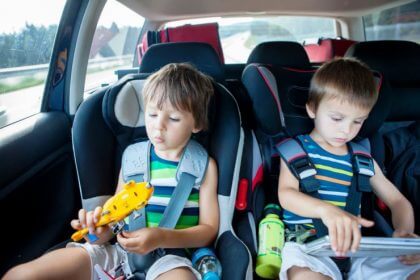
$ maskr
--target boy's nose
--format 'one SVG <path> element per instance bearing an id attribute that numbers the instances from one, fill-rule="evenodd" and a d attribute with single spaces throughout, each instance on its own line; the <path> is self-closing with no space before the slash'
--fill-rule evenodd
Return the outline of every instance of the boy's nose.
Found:
<path id="1" fill-rule="evenodd" d="M 343 125 L 341 127 L 341 131 L 346 134 L 349 134 L 351 129 L 351 124 L 347 123 L 343 123 Z"/>
<path id="2" fill-rule="evenodd" d="M 164 119 L 161 117 L 159 117 L 156 122 L 155 124 L 155 128 L 159 130 L 163 130 L 164 128 Z"/>

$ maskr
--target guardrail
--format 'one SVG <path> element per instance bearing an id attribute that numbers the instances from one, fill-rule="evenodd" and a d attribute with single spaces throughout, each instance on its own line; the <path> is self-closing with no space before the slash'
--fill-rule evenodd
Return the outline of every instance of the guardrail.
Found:
<path id="1" fill-rule="evenodd" d="M 41 72 L 46 72 L 49 68 L 49 64 L 38 64 L 40 65 L 35 65 L 16 67 L 6 68 L 0 69 L 0 79 L 16 77 L 23 76 L 40 73 Z M 132 60 L 134 56 L 130 55 L 126 55 L 122 56 L 118 56 L 105 58 L 91 59 L 89 61 L 89 67 L 94 66 L 98 66 L 102 64 L 115 63 L 113 62 Z"/>

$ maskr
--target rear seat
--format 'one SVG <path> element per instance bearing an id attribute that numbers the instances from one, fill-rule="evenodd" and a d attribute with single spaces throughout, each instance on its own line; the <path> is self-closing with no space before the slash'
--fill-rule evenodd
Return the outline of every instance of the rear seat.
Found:
<path id="1" fill-rule="evenodd" d="M 218 29 L 218 23 L 214 22 L 215 23 L 209 23 L 194 25 L 189 25 L 191 24 L 175 27 L 170 27 L 157 31 L 149 31 L 143 36 L 142 43 L 138 45 L 137 50 L 138 55 L 138 59 L 139 65 L 143 57 L 150 46 L 156 44 L 160 43 L 177 42 L 195 42 L 208 43 L 213 47 L 217 54 L 219 58 L 221 63 L 224 64 L 224 57 L 219 36 Z"/>
<path id="2" fill-rule="evenodd" d="M 257 226 L 262 217 L 264 205 L 269 202 L 278 203 L 276 186 L 279 174 L 271 171 L 277 168 L 273 166 L 271 144 L 276 139 L 280 139 L 284 136 L 281 123 L 282 123 L 281 108 L 277 94 L 271 94 L 277 90 L 275 84 L 272 89 L 270 81 L 274 81 L 274 77 L 266 67 L 270 67 L 274 65 L 291 65 L 290 72 L 294 69 L 305 69 L 305 71 L 313 72 L 306 54 L 301 45 L 294 42 L 266 42 L 257 46 L 251 53 L 246 66 L 242 75 L 242 82 L 245 88 L 244 96 L 241 97 L 242 103 L 241 108 L 246 110 L 244 157 L 241 169 L 241 183 L 238 191 L 237 210 L 235 214 L 235 230 L 240 238 L 246 243 L 254 259 L 257 253 Z"/>
<path id="3" fill-rule="evenodd" d="M 339 37 L 334 39 L 328 38 L 320 38 L 315 42 L 311 42 L 305 41 L 303 45 L 311 63 L 315 63 L 320 64 L 332 59 L 333 58 L 338 56 L 340 57 L 344 56 L 348 48 L 356 42 L 356 41 L 343 38 Z"/>
<path id="4" fill-rule="evenodd" d="M 264 183 L 265 203 L 278 203 L 277 192 L 279 165 L 279 158 L 277 153 L 273 151 L 273 145 L 286 137 L 292 137 L 303 133 L 307 133 L 311 130 L 313 125 L 306 113 L 305 107 L 310 81 L 315 71 L 311 66 L 305 51 L 300 44 L 292 42 L 269 42 L 258 45 L 251 54 L 242 77 L 242 81 L 249 95 L 252 105 L 255 122 L 255 135 L 263 155 L 264 171 Z M 378 82 L 381 86 L 379 99 L 359 136 L 363 138 L 373 136 L 387 116 L 389 105 L 389 90 L 386 83 Z M 376 228 L 374 233 L 384 235 L 389 234 L 388 228 Z M 256 222 L 261 218 L 259 214 L 261 209 L 251 209 Z M 253 195 L 262 196 L 254 190 Z M 377 74 L 377 78 L 381 81 L 381 76 Z"/>
<path id="5" fill-rule="evenodd" d="M 206 43 L 212 46 L 218 55 L 220 62 L 224 65 L 225 71 L 225 79 L 229 81 L 235 81 L 239 80 L 243 69 L 245 65 L 243 64 L 225 64 L 225 59 L 219 33 L 219 27 L 217 22 L 212 22 L 203 24 L 191 25 L 190 24 L 176 27 L 170 27 L 157 31 L 149 31 L 143 36 L 142 41 L 137 47 L 137 55 L 138 63 L 140 66 L 142 58 L 145 54 L 150 46 L 155 44 L 173 42 L 197 42 Z M 235 83 L 234 87 L 236 87 Z"/>
<path id="6" fill-rule="evenodd" d="M 420 100 L 420 45 L 416 43 L 407 41 L 372 41 L 368 42 L 360 42 L 350 47 L 345 56 L 355 57 L 363 61 L 373 69 L 383 73 L 384 78 L 388 81 L 391 93 L 390 96 L 392 106 L 383 109 L 388 111 L 386 118 L 386 122 L 381 128 L 382 134 L 377 138 L 374 147 L 381 147 L 375 153 L 382 158 L 387 175 L 410 201 L 414 207 L 415 215 L 415 232 L 420 234 L 420 215 L 416 214 L 420 211 L 420 194 L 419 190 L 414 188 L 420 186 L 420 171 L 415 169 L 411 170 L 401 170 L 399 158 L 403 158 L 401 152 L 407 150 L 410 144 L 404 136 L 407 131 L 405 127 L 413 123 L 420 131 L 420 112 L 419 108 Z M 420 161 L 420 151 L 417 147 L 417 156 L 412 159 L 418 164 Z M 383 214 L 389 214 L 384 204 L 379 204 Z M 404 177 L 405 183 L 401 182 L 397 177 Z M 419 135 L 416 140 L 419 141 Z M 412 134 L 413 138 L 417 137 Z"/>
<path id="7" fill-rule="evenodd" d="M 389 83 L 392 92 L 393 100 L 391 109 L 388 120 L 392 120 L 401 121 L 406 120 L 410 121 L 419 119 L 419 107 L 418 107 L 420 96 L 419 92 L 420 86 L 420 45 L 416 43 L 407 41 L 379 41 L 361 42 L 354 45 L 347 51 L 346 56 L 355 57 L 366 63 L 373 69 L 382 73 L 384 77 Z"/>

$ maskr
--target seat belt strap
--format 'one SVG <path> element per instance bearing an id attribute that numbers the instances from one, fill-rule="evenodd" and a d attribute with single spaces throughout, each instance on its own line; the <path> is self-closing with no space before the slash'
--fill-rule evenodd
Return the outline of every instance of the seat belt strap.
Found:
<path id="1" fill-rule="evenodd" d="M 178 166 L 176 176 L 178 182 L 160 221 L 159 227 L 170 228 L 175 228 L 190 194 L 194 186 L 201 184 L 206 172 L 208 163 L 208 155 L 206 150 L 197 142 L 190 140 L 185 149 Z M 124 180 L 146 181 L 150 181 L 150 159 L 151 143 L 149 142 L 136 143 L 128 147 L 123 155 L 122 174 Z M 140 255 L 128 253 L 128 263 L 134 274 L 137 279 L 143 279 L 147 270 L 156 259 L 165 255 L 165 249 L 158 249 L 146 255 Z M 142 208 L 139 216 L 130 215 L 129 220 L 129 224 L 130 230 L 138 229 L 146 227 L 146 217 L 145 208 Z"/>
<path id="2" fill-rule="evenodd" d="M 371 192 L 370 177 L 374 175 L 374 170 L 373 161 L 370 155 L 368 141 L 367 139 L 357 143 L 353 142 L 349 142 L 350 151 L 352 155 L 353 171 L 353 176 L 351 184 L 346 201 L 346 205 L 345 210 L 350 213 L 354 215 L 359 215 L 359 210 L 361 201 L 362 193 L 366 193 Z"/>
<path id="3" fill-rule="evenodd" d="M 297 140 L 292 138 L 289 138 L 275 145 L 280 155 L 288 166 L 294 176 L 296 177 L 300 184 L 300 188 L 302 192 L 307 194 L 315 198 L 321 199 L 320 198 L 318 191 L 320 187 L 319 182 L 315 177 L 317 172 L 308 155 L 301 145 Z M 312 221 L 315 227 L 317 237 L 321 237 L 327 235 L 328 231 L 326 227 L 320 219 L 314 219 L 313 217 Z"/>
<path id="4" fill-rule="evenodd" d="M 358 185 L 357 190 L 361 192 L 371 192 L 370 177 L 374 176 L 375 172 L 374 171 L 374 167 L 372 158 L 370 152 L 370 145 L 368 139 L 364 139 L 361 141 L 356 143 L 351 141 L 349 144 L 353 158 L 354 171 L 358 176 Z"/>
<path id="5" fill-rule="evenodd" d="M 300 181 L 316 176 L 316 170 L 309 158 L 306 152 L 303 148 L 298 141 L 292 138 L 289 138 L 275 145 L 280 155 L 289 167 L 294 176 Z M 315 181 L 308 180 L 306 186 L 308 192 L 313 192 L 319 189 L 319 184 L 314 182 Z"/>
<path id="6" fill-rule="evenodd" d="M 165 210 L 159 224 L 159 227 L 166 228 L 170 229 L 175 227 L 180 217 L 186 203 L 195 183 L 196 177 L 188 173 L 183 172 L 177 185 L 172 195 L 168 205 Z"/>

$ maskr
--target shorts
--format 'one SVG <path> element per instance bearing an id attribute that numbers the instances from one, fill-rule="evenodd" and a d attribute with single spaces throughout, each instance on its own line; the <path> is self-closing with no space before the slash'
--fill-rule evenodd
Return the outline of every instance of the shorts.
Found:
<path id="1" fill-rule="evenodd" d="M 405 279 L 415 272 L 420 269 L 420 264 L 412 265 L 404 265 L 395 257 L 386 257 L 382 258 L 352 258 L 352 263 L 350 272 L 348 275 L 348 280 L 353 280 L 364 279 L 368 277 L 373 280 L 378 279 Z M 279 277 L 282 280 L 287 280 L 287 270 L 294 266 L 301 267 L 306 267 L 315 272 L 318 272 L 335 280 L 341 280 L 342 278 L 340 271 L 330 257 L 318 257 L 306 254 L 301 248 L 301 245 L 294 242 L 286 242 L 286 243 L 282 251 L 282 265 Z"/>
<path id="2" fill-rule="evenodd" d="M 95 274 L 94 266 L 97 264 L 101 266 L 105 271 L 109 271 L 121 263 L 121 261 L 126 261 L 126 255 L 121 250 L 117 250 L 116 245 L 108 244 L 98 245 L 87 243 L 81 243 L 69 242 L 66 247 L 80 247 L 85 249 L 89 254 L 91 261 L 91 279 L 96 280 L 100 280 L 96 272 Z M 166 255 L 159 259 L 150 267 L 146 276 L 146 280 L 153 280 L 163 273 L 164 273 L 176 268 L 183 267 L 190 269 L 197 279 L 201 280 L 201 277 L 198 271 L 194 269 L 190 260 L 186 258 L 174 255 Z"/>

